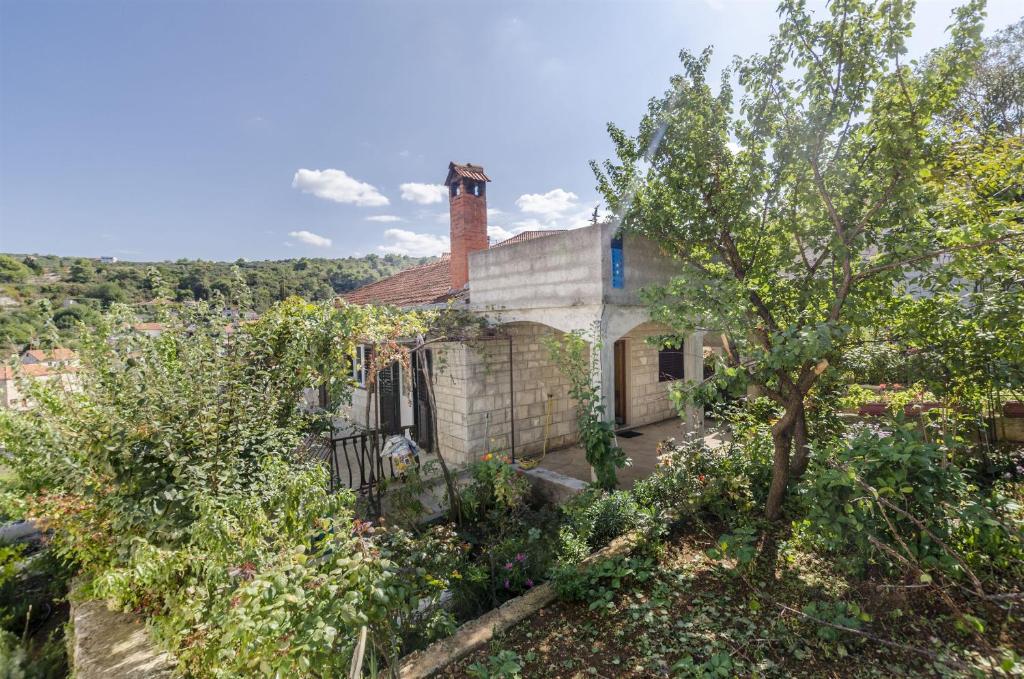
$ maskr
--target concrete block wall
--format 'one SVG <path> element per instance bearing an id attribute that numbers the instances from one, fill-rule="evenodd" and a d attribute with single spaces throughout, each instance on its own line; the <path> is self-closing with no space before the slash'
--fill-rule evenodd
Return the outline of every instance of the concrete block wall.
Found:
<path id="1" fill-rule="evenodd" d="M 669 397 L 669 388 L 677 382 L 659 382 L 659 373 L 658 348 L 648 344 L 646 340 L 651 336 L 668 333 L 668 329 L 653 323 L 644 323 L 623 336 L 627 343 L 626 349 L 628 353 L 627 382 L 627 403 L 626 424 L 631 427 L 658 422 L 679 415 Z"/>

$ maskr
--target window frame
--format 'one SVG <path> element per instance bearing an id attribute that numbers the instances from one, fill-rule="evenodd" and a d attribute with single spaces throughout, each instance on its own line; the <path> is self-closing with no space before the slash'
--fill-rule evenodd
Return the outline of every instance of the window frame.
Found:
<path id="1" fill-rule="evenodd" d="M 658 382 L 671 382 L 685 379 L 685 360 L 684 347 L 680 346 L 676 348 L 663 347 L 659 349 L 658 358 Z M 668 355 L 678 356 L 678 368 L 679 372 L 678 377 L 672 372 L 663 369 L 663 357 Z"/>
<path id="2" fill-rule="evenodd" d="M 351 375 L 359 388 L 366 388 L 367 367 L 366 364 L 366 345 L 361 344 L 356 346 L 356 353 L 352 360 Z"/>

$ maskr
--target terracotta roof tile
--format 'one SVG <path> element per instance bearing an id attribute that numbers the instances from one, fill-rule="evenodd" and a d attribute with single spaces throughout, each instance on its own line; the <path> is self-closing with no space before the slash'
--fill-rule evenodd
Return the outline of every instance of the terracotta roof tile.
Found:
<path id="1" fill-rule="evenodd" d="M 22 356 L 28 356 L 38 361 L 67 361 L 77 358 L 77 354 L 69 348 L 59 347 L 49 351 L 41 349 L 31 349 L 24 352 Z"/>
<path id="2" fill-rule="evenodd" d="M 341 298 L 353 304 L 384 304 L 404 307 L 443 303 L 455 296 L 451 288 L 450 257 L 446 254 L 436 261 L 414 267 L 344 294 Z"/>
<path id="3" fill-rule="evenodd" d="M 19 370 L 24 376 L 34 378 L 47 376 L 64 373 L 70 373 L 77 372 L 77 368 L 71 366 L 55 367 L 40 363 L 36 364 L 20 365 Z M 0 381 L 8 381 L 14 379 L 14 371 L 11 366 L 4 365 L 0 367 Z"/>
<path id="4" fill-rule="evenodd" d="M 496 244 L 490 247 L 499 247 L 507 245 L 511 245 L 544 237 L 565 231 L 563 228 L 556 230 L 539 230 L 525 231 Z"/>
<path id="5" fill-rule="evenodd" d="M 450 161 L 449 168 L 449 172 L 445 182 L 446 186 L 450 185 L 453 175 L 466 178 L 477 181 L 487 182 L 491 181 L 486 175 L 482 166 L 471 164 L 473 163 L 459 164 Z"/>
<path id="6" fill-rule="evenodd" d="M 439 260 L 405 270 L 389 277 L 361 287 L 340 296 L 345 301 L 356 304 L 382 304 L 406 307 L 439 304 L 464 296 L 465 291 L 452 291 L 449 265 L 450 257 L 446 252 Z M 535 230 L 523 232 L 490 247 L 494 248 L 524 242 L 563 232 L 565 230 Z"/>

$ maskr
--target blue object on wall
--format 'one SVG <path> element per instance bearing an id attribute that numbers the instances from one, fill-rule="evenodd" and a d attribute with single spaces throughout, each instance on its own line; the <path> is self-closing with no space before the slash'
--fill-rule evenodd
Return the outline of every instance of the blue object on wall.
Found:
<path id="1" fill-rule="evenodd" d="M 622 236 L 612 238 L 611 245 L 611 268 L 612 288 L 624 288 L 624 274 L 623 245 Z"/>

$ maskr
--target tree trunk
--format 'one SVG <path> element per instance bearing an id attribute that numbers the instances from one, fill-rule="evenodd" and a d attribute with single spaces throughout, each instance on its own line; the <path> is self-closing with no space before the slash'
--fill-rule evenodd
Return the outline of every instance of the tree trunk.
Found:
<path id="1" fill-rule="evenodd" d="M 794 438 L 794 431 L 796 423 L 803 418 L 803 397 L 792 397 L 787 403 L 783 415 L 772 427 L 772 436 L 774 451 L 773 459 L 772 478 L 766 503 L 766 517 L 770 520 L 775 520 L 779 518 L 790 474 L 790 453 Z"/>
<path id="2" fill-rule="evenodd" d="M 805 408 L 801 400 L 794 422 L 792 432 L 792 452 L 793 456 L 790 468 L 790 477 L 795 478 L 801 477 L 806 470 L 809 463 L 809 455 L 808 438 Z"/>
<path id="3" fill-rule="evenodd" d="M 778 431 L 773 427 L 772 435 L 774 450 L 772 473 L 772 478 L 766 504 L 766 517 L 773 521 L 779 518 L 789 476 L 790 449 L 792 437 L 789 425 L 786 428 Z"/>

